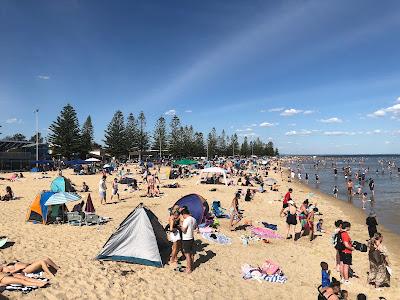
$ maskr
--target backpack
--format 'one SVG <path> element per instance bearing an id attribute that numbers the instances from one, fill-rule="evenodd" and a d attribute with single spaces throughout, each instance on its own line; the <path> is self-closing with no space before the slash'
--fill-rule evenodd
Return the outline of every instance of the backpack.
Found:
<path id="1" fill-rule="evenodd" d="M 343 242 L 342 237 L 341 231 L 339 231 L 339 232 L 335 234 L 334 239 L 334 246 L 336 250 L 341 251 L 345 250 L 345 246 Z"/>

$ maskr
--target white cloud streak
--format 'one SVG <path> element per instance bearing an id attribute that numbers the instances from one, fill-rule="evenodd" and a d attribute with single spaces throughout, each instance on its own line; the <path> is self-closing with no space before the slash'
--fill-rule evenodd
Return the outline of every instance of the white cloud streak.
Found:
<path id="1" fill-rule="evenodd" d="M 283 111 L 280 115 L 283 116 L 288 117 L 293 116 L 295 115 L 304 112 L 301 110 L 296 109 L 290 108 L 292 109 L 287 109 Z"/>
<path id="2" fill-rule="evenodd" d="M 37 78 L 43 80 L 49 80 L 50 78 L 50 76 L 44 75 L 38 75 Z"/>
<path id="3" fill-rule="evenodd" d="M 167 111 L 166 110 L 165 115 L 172 116 L 176 115 L 176 110 L 175 109 L 171 109 Z"/>
<path id="4" fill-rule="evenodd" d="M 343 122 L 342 119 L 341 119 L 337 117 L 331 117 L 333 118 L 323 119 L 318 120 L 323 123 L 341 123 Z"/>

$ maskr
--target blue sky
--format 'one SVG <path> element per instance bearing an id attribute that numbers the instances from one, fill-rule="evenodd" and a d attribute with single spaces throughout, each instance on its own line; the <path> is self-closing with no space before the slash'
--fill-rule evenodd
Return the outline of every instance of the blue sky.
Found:
<path id="1" fill-rule="evenodd" d="M 40 129 L 44 134 L 63 106 L 69 102 L 76 107 L 81 124 L 89 113 L 94 123 L 96 141 L 101 142 L 107 124 L 116 110 L 121 109 L 124 113 L 144 111 L 148 119 L 148 129 L 153 130 L 154 122 L 161 114 L 170 119 L 175 112 L 186 124 L 193 124 L 197 130 L 208 132 L 212 127 L 252 138 L 258 136 L 264 140 L 272 139 L 283 153 L 400 153 L 400 1 L 392 1 L 141 1 L 23 1 L 3 0 L 0 4 L 0 117 L 2 136 L 17 132 L 30 136 L 34 133 L 35 120 L 33 112 L 36 107 L 40 109 Z"/>

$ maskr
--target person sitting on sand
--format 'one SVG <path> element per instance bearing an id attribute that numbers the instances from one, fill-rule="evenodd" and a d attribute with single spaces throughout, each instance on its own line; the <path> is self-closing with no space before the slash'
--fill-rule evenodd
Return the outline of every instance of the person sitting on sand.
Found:
<path id="1" fill-rule="evenodd" d="M 87 182 L 83 182 L 82 188 L 81 192 L 89 192 L 89 188 L 87 184 L 85 183 Z"/>
<path id="2" fill-rule="evenodd" d="M 6 194 L 2 197 L 2 201 L 9 201 L 14 199 L 14 194 L 10 186 L 7 186 L 6 189 Z"/>
<path id="3" fill-rule="evenodd" d="M 3 267 L 0 266 L 0 286 L 4 286 L 13 284 L 17 284 L 26 286 L 43 287 L 47 285 L 49 283 L 36 279 L 27 277 L 22 274 L 10 274 L 9 272 L 5 272 Z"/>
<path id="4" fill-rule="evenodd" d="M 327 287 L 322 289 L 321 292 L 323 296 L 319 295 L 318 300 L 327 300 L 325 299 L 332 300 L 338 300 L 340 299 L 339 296 L 341 292 L 340 287 L 340 282 L 335 280 L 332 280 L 331 284 Z"/>
<path id="5" fill-rule="evenodd" d="M 18 273 L 34 273 L 42 271 L 47 275 L 50 277 L 54 277 L 55 273 L 58 271 L 60 267 L 53 262 L 50 258 L 44 258 L 46 259 L 39 260 L 32 263 L 24 263 L 20 262 L 10 263 L 5 266 L 2 267 L 2 272 L 13 274 Z"/>
<path id="6" fill-rule="evenodd" d="M 235 226 L 241 221 L 241 215 L 239 212 L 239 206 L 240 192 L 237 192 L 235 195 L 234 199 L 232 201 L 230 209 L 230 230 L 233 231 L 235 230 L 234 227 Z"/>

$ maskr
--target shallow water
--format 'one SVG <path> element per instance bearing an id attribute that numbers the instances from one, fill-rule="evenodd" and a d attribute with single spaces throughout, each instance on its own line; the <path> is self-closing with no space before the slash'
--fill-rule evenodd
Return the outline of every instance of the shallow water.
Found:
<path id="1" fill-rule="evenodd" d="M 348 198 L 344 167 L 350 167 L 352 172 L 351 178 L 354 183 L 354 193 L 360 185 L 362 189 L 362 193 L 367 192 L 367 199 L 372 201 L 367 201 L 365 207 L 366 214 L 373 210 L 376 213 L 378 222 L 396 233 L 400 234 L 400 173 L 397 168 L 400 168 L 400 156 L 330 156 L 324 157 L 301 157 L 290 161 L 289 165 L 296 174 L 301 173 L 302 177 L 302 182 L 306 183 L 304 174 L 308 173 L 309 178 L 308 183 L 310 186 L 318 189 L 327 194 L 333 195 L 333 189 L 335 185 L 339 188 L 338 198 L 344 201 L 350 201 L 356 206 L 362 208 L 361 196 L 355 195 L 350 199 Z M 370 177 L 375 181 L 375 194 L 373 197 L 367 182 Z M 356 179 L 354 174 L 358 172 L 360 174 L 365 173 L 365 181 Z M 319 183 L 316 182 L 315 174 L 319 175 Z M 337 175 L 335 178 L 334 171 L 335 166 L 337 169 Z"/>

